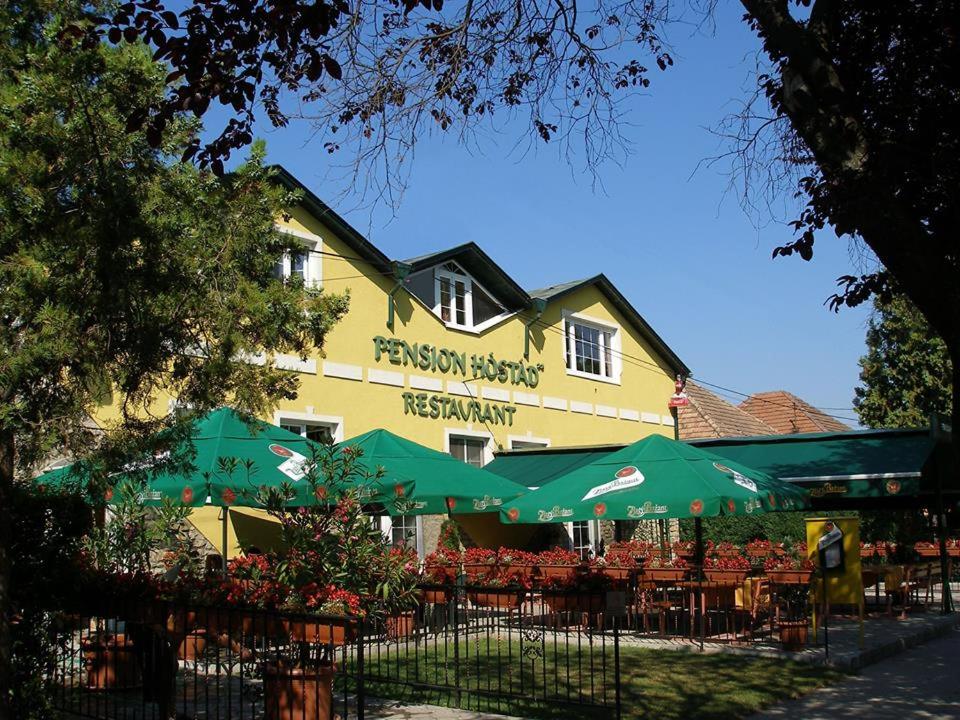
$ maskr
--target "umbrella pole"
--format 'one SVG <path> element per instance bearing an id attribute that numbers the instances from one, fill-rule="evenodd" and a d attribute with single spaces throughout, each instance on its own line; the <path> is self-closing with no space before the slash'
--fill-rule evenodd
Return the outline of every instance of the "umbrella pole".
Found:
<path id="1" fill-rule="evenodd" d="M 698 587 L 698 602 L 700 603 L 699 634 L 700 651 L 704 650 L 704 620 L 703 593 L 703 572 L 704 558 L 703 535 L 702 520 L 699 516 L 694 518 L 695 540 L 695 560 L 697 565 Z"/>
<path id="2" fill-rule="evenodd" d="M 227 572 L 228 560 L 228 531 L 229 507 L 224 506 L 222 514 L 222 568 L 225 576 Z"/>

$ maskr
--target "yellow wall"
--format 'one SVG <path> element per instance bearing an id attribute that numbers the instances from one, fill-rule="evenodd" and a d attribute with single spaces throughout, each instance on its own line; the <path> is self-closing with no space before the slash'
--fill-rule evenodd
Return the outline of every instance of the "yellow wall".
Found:
<path id="1" fill-rule="evenodd" d="M 300 376 L 300 391 L 297 399 L 282 402 L 268 422 L 337 420 L 340 428 L 336 439 L 345 439 L 381 426 L 427 446 L 446 451 L 448 432 L 492 433 L 488 456 L 497 448 L 510 449 L 512 439 L 543 439 L 553 447 L 589 444 L 631 442 L 653 433 L 674 435 L 666 403 L 673 390 L 673 371 L 595 286 L 584 287 L 548 305 L 538 325 L 532 330 L 529 364 L 543 364 L 538 386 L 533 388 L 395 365 L 385 356 L 376 361 L 374 336 L 393 337 L 412 343 L 428 343 L 471 355 L 494 354 L 497 360 L 516 361 L 523 359 L 525 321 L 532 317 L 529 311 L 514 315 L 479 334 L 450 328 L 405 289 L 398 292 L 394 329 L 387 328 L 388 294 L 396 281 L 365 262 L 319 220 L 300 208 L 280 225 L 301 236 L 322 238 L 320 263 L 323 287 L 330 292 L 350 291 L 350 311 L 330 334 L 322 353 L 316 353 Z M 618 385 L 569 375 L 564 365 L 563 311 L 574 312 L 621 328 L 622 371 Z M 512 426 L 404 414 L 403 392 L 456 397 L 465 402 L 472 398 L 452 394 L 447 383 L 465 381 L 479 402 L 514 406 Z M 200 511 L 195 522 L 217 548 L 222 541 L 214 509 Z M 413 388 L 419 377 L 443 382 L 442 391 Z M 108 405 L 100 409 L 99 420 L 113 420 L 116 409 Z M 167 413 L 169 398 L 157 398 L 154 412 Z M 399 382 L 400 386 L 376 382 L 378 371 L 388 371 L 387 381 Z M 505 401 L 484 398 L 484 392 L 509 393 Z M 477 534 L 487 537 L 492 530 L 483 523 L 475 523 Z M 230 527 L 231 554 L 237 552 L 235 527 Z M 362 379 L 343 379 L 344 366 Z M 546 408 L 548 401 L 565 403 L 566 409 Z M 517 392 L 528 394 L 525 405 L 518 400 Z M 571 267 L 569 275 L 576 277 L 579 269 Z"/>

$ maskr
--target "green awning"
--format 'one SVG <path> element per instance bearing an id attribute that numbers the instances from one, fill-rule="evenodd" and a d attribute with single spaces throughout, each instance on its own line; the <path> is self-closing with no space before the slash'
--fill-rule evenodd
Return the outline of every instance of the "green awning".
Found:
<path id="1" fill-rule="evenodd" d="M 559 448 L 546 448 L 515 450 L 496 455 L 493 461 L 484 466 L 485 470 L 504 477 L 529 488 L 541 487 L 572 471 L 608 455 L 612 452 L 621 449 L 623 445 Z"/>
<path id="2" fill-rule="evenodd" d="M 875 430 L 844 433 L 823 433 L 692 441 L 691 444 L 809 489 L 813 498 L 821 505 L 829 502 L 863 498 L 888 499 L 918 496 L 935 492 L 938 474 L 943 474 L 945 490 L 957 489 L 946 472 L 944 446 L 927 429 L 919 430 Z"/>

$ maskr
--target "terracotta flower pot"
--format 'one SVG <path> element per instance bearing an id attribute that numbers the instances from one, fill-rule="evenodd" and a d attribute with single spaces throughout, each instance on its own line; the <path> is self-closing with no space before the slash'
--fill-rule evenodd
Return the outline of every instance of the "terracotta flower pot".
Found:
<path id="1" fill-rule="evenodd" d="M 305 642 L 315 644 L 342 646 L 355 639 L 357 629 L 355 621 L 348 620 L 344 617 L 319 620 L 283 620 L 282 624 L 285 632 L 293 642 Z"/>
<path id="2" fill-rule="evenodd" d="M 335 666 L 331 665 L 323 665 L 311 668 L 294 668 L 268 663 L 264 668 L 264 698 L 265 720 L 327 720 L 331 717 L 332 701 L 332 684 Z"/>
<path id="3" fill-rule="evenodd" d="M 388 639 L 396 639 L 413 635 L 415 628 L 415 617 L 413 612 L 406 612 L 386 617 L 386 634 Z"/>
<path id="4" fill-rule="evenodd" d="M 84 659 L 85 679 L 85 687 L 90 690 L 125 690 L 137 687 L 141 684 L 140 665 L 132 641 L 123 634 L 90 637 L 83 640 L 81 644 Z"/>
<path id="5" fill-rule="evenodd" d="M 757 558 L 765 558 L 771 554 L 771 549 L 763 548 L 746 548 L 746 553 L 748 557 Z"/>
<path id="6" fill-rule="evenodd" d="M 203 655 L 207 642 L 207 633 L 205 629 L 197 629 L 186 635 L 179 645 L 177 656 L 179 660 L 194 661 Z"/>
<path id="7" fill-rule="evenodd" d="M 423 601 L 427 603 L 440 604 L 445 604 L 450 602 L 452 597 L 452 591 L 448 589 L 423 589 Z"/>
<path id="8" fill-rule="evenodd" d="M 660 582 L 677 582 L 686 578 L 689 572 L 689 568 L 643 568 L 642 575 L 645 580 Z"/>
<path id="9" fill-rule="evenodd" d="M 548 578 L 558 578 L 563 579 L 572 577 L 575 571 L 575 566 L 557 565 L 540 565 L 539 568 L 540 576 L 545 579 Z"/>
<path id="10" fill-rule="evenodd" d="M 469 598 L 475 605 L 485 607 L 508 609 L 519 606 L 524 594 L 520 592 L 504 590 L 500 592 L 492 590 L 484 592 L 469 592 Z"/>
<path id="11" fill-rule="evenodd" d="M 749 570 L 721 569 L 704 569 L 704 579 L 711 582 L 738 583 L 742 583 L 746 578 L 748 574 Z"/>
<path id="12" fill-rule="evenodd" d="M 208 613 L 197 613 L 193 626 L 203 626 L 210 635 L 242 635 L 248 637 L 279 637 L 287 634 L 284 624 L 278 618 L 271 614 L 241 609 L 227 609 L 211 608 Z"/>
<path id="13" fill-rule="evenodd" d="M 779 584 L 795 584 L 804 585 L 809 584 L 812 574 L 812 570 L 772 570 L 765 572 L 772 583 Z"/>
<path id="14" fill-rule="evenodd" d="M 623 582 L 630 579 L 634 569 L 617 567 L 605 567 L 603 570 L 603 574 L 615 581 Z"/>
<path id="15" fill-rule="evenodd" d="M 782 621 L 778 624 L 781 644 L 784 650 L 797 651 L 802 650 L 806 647 L 808 638 L 808 623 L 805 619 L 796 621 Z"/>
<path id="16" fill-rule="evenodd" d="M 605 593 L 590 593 L 558 594 L 544 593 L 543 598 L 545 603 L 555 612 L 569 611 L 574 612 L 597 613 L 602 611 L 605 606 Z"/>

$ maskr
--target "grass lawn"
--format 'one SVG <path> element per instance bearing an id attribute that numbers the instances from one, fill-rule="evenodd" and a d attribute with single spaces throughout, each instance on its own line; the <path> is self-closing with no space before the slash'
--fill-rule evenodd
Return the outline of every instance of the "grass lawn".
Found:
<path id="1" fill-rule="evenodd" d="M 486 640 L 461 642 L 457 662 L 452 645 L 395 646 L 369 656 L 365 675 L 380 678 L 366 682 L 366 692 L 369 696 L 540 718 L 612 717 L 615 700 L 612 647 L 586 649 L 551 643 L 536 643 L 541 651 L 531 653 L 530 642 L 523 647 L 518 639 L 490 643 Z M 724 654 L 704 654 L 621 647 L 622 702 L 623 718 L 694 719 L 742 717 L 779 700 L 798 696 L 843 677 L 836 671 L 789 661 Z M 590 698 L 606 707 L 576 706 L 577 701 L 589 702 Z M 556 699 L 566 700 L 570 705 L 555 703 Z M 461 688 L 459 701 L 453 688 Z"/>

